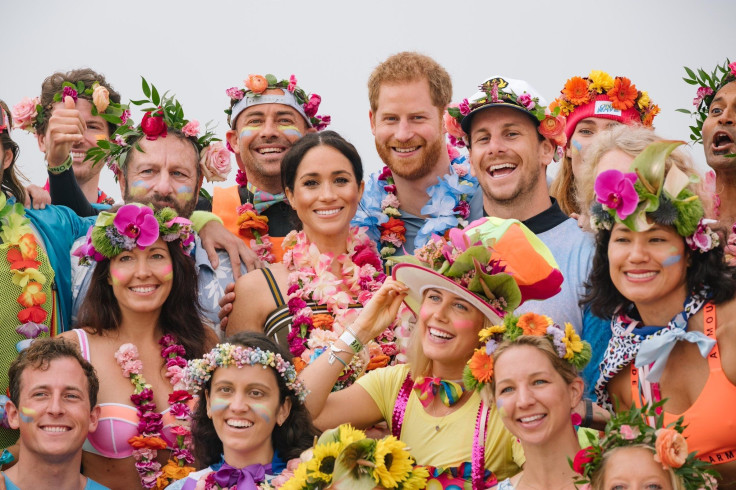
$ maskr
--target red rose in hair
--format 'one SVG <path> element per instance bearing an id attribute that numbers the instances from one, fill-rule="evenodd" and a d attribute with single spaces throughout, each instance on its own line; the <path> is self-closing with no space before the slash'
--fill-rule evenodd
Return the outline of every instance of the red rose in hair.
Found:
<path id="1" fill-rule="evenodd" d="M 163 118 L 163 112 L 160 110 L 152 115 L 150 111 L 144 115 L 141 124 L 141 128 L 147 139 L 152 141 L 157 139 L 159 136 L 163 137 L 167 137 L 167 127 Z"/>
<path id="2" fill-rule="evenodd" d="M 576 454 L 574 458 L 572 467 L 575 472 L 582 475 L 584 470 L 583 466 L 593 461 L 594 457 L 590 452 L 593 449 L 591 445 L 587 447 L 582 449 Z"/>

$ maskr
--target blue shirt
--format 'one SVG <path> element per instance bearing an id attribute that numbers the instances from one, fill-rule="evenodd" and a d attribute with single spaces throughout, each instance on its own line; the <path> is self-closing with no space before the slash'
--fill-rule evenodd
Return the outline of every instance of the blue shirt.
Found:
<path id="1" fill-rule="evenodd" d="M 98 483 L 91 479 L 87 478 L 87 483 L 84 488 L 84 490 L 109 490 L 109 488 L 102 485 Z M 8 475 L 3 474 L 5 485 L 7 490 L 22 490 L 18 486 L 13 483 L 7 476 Z"/>

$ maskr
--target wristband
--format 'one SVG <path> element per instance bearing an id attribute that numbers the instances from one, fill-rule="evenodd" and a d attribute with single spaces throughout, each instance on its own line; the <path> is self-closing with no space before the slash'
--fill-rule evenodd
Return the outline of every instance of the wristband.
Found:
<path id="1" fill-rule="evenodd" d="M 585 415 L 583 420 L 581 424 L 584 427 L 590 427 L 593 420 L 593 416 L 592 401 L 589 399 L 585 399 Z"/>
<path id="2" fill-rule="evenodd" d="M 363 347 L 363 345 L 357 338 L 349 329 L 345 329 L 345 330 L 338 339 L 342 341 L 346 344 L 352 349 L 355 354 L 361 351 Z"/>
<path id="3" fill-rule="evenodd" d="M 47 167 L 48 172 L 56 175 L 66 171 L 72 166 L 73 162 L 71 155 L 69 155 L 64 161 L 63 163 L 58 166 L 54 167 Z"/>
<path id="4" fill-rule="evenodd" d="M 344 352 L 347 353 L 349 351 L 336 347 L 333 342 L 330 346 L 330 353 L 328 359 L 328 364 L 333 366 L 335 359 L 342 363 L 345 369 L 348 369 L 348 364 L 341 358 L 336 354 Z"/>

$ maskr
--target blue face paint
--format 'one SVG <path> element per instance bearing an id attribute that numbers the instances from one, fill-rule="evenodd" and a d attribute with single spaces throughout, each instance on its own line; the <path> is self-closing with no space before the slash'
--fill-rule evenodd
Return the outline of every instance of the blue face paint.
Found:
<path id="1" fill-rule="evenodd" d="M 241 129 L 239 136 L 242 138 L 243 137 L 249 137 L 253 135 L 256 130 L 257 132 L 258 128 L 256 127 L 246 126 Z"/>
<path id="2" fill-rule="evenodd" d="M 213 412 L 221 411 L 226 409 L 229 407 L 230 403 L 229 401 L 221 399 L 222 398 L 217 398 L 213 399 L 210 407 L 210 411 Z"/>
<path id="3" fill-rule="evenodd" d="M 675 255 L 673 255 L 665 259 L 662 263 L 665 267 L 675 264 L 681 260 L 682 256 L 679 254 Z"/>
<path id="4" fill-rule="evenodd" d="M 30 423 L 34 421 L 34 417 L 38 413 L 33 409 L 26 407 L 20 407 L 19 415 L 22 421 L 26 423 Z"/>
<path id="5" fill-rule="evenodd" d="M 582 146 L 577 140 L 573 139 L 571 141 L 571 146 L 572 144 L 573 148 L 579 152 L 581 152 Z"/>
<path id="6" fill-rule="evenodd" d="M 279 126 L 279 130 L 282 131 L 285 135 L 289 136 L 293 136 L 298 138 L 302 138 L 302 134 L 295 125 L 287 125 L 285 126 Z"/>
<path id="7" fill-rule="evenodd" d="M 270 423 L 270 412 L 264 405 L 260 404 L 251 404 L 251 409 L 267 423 Z"/>

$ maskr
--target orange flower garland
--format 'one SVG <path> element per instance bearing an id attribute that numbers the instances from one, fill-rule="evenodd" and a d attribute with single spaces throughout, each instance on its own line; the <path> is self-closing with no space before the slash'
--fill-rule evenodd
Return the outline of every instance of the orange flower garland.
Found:
<path id="1" fill-rule="evenodd" d="M 579 105 L 584 104 L 590 101 L 590 97 L 586 80 L 577 76 L 569 79 L 566 83 L 562 92 L 566 95 L 570 102 L 575 105 Z"/>
<path id="2" fill-rule="evenodd" d="M 548 328 L 552 323 L 548 317 L 530 312 L 520 316 L 517 325 L 523 331 L 524 335 L 529 335 L 542 336 L 546 334 Z"/>
<path id="3" fill-rule="evenodd" d="M 493 358 L 485 352 L 485 348 L 481 348 L 476 350 L 473 355 L 468 364 L 470 371 L 475 379 L 482 383 L 486 383 L 490 382 L 493 376 Z"/>

